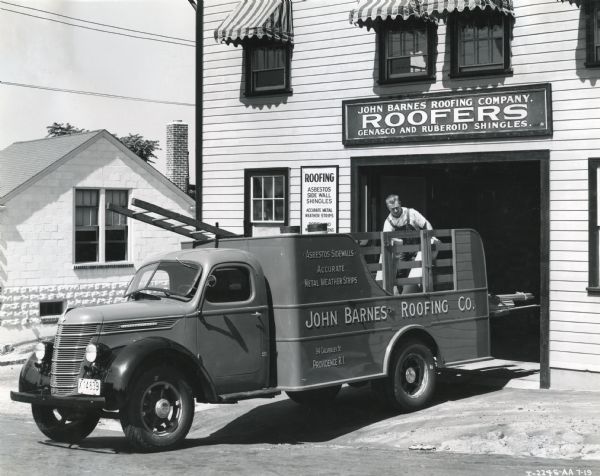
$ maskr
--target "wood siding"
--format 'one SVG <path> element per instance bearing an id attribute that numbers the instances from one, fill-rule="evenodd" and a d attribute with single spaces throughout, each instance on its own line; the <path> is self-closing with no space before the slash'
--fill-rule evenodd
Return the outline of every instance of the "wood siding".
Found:
<path id="1" fill-rule="evenodd" d="M 585 69 L 585 25 L 582 13 L 576 6 L 554 0 L 515 0 L 515 17 L 512 45 L 512 76 L 450 79 L 446 29 L 443 23 L 439 24 L 435 82 L 379 86 L 377 82 L 376 33 L 350 25 L 347 17 L 356 2 L 352 0 L 296 0 L 293 5 L 295 42 L 291 70 L 293 94 L 283 98 L 243 98 L 242 48 L 214 43 L 213 32 L 238 0 L 211 0 L 205 4 L 204 78 L 203 219 L 236 232 L 243 232 L 244 168 L 290 167 L 290 225 L 300 225 L 300 166 L 339 165 L 339 231 L 350 231 L 350 158 L 356 156 L 459 153 L 487 151 L 550 150 L 550 366 L 569 369 L 600 371 L 600 297 L 588 296 L 588 157 L 600 157 L 600 69 Z M 533 83 L 551 83 L 554 134 L 551 138 L 456 141 L 445 143 L 394 144 L 345 148 L 342 143 L 342 100 L 470 88 L 524 85 Z"/>

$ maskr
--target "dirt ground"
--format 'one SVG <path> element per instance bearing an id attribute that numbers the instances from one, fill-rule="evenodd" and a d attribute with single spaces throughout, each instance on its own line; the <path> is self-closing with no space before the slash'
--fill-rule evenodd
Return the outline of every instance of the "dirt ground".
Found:
<path id="1" fill-rule="evenodd" d="M 326 409 L 309 409 L 297 406 L 283 395 L 271 400 L 250 400 L 234 405 L 197 405 L 196 416 L 190 437 L 208 437 L 217 441 L 255 442 L 260 441 L 277 443 L 325 441 L 329 444 L 360 447 L 383 447 L 424 452 L 428 451 L 539 457 L 600 462 L 600 393 L 484 387 L 476 385 L 477 381 L 450 378 L 438 384 L 435 401 L 429 408 L 410 414 L 391 414 L 375 402 L 368 388 L 344 388 L 332 406 Z M 22 415 L 25 421 L 31 421 L 30 406 L 10 401 L 9 390 L 16 390 L 20 365 L 0 365 L 0 414 Z M 119 423 L 115 421 L 103 421 L 100 428 L 121 431 Z"/>

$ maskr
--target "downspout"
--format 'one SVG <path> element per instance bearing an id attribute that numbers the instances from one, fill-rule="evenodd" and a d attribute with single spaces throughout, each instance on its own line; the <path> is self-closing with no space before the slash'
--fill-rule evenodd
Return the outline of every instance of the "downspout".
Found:
<path id="1" fill-rule="evenodd" d="M 195 191 L 196 211 L 196 221 L 202 221 L 202 209 L 203 205 L 202 198 L 203 166 L 203 159 L 202 155 L 203 151 L 203 37 L 204 33 L 203 22 L 203 16 L 204 4 L 203 0 L 198 0 L 196 7 L 196 101 L 195 112 L 196 130 L 195 153 L 195 179 L 196 187 Z"/>

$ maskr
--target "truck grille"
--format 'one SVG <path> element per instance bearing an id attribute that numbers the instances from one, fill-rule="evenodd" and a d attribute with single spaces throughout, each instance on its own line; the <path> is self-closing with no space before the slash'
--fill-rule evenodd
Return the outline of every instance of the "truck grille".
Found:
<path id="1" fill-rule="evenodd" d="M 57 330 L 52 359 L 51 382 L 51 393 L 54 395 L 71 395 L 77 393 L 77 381 L 85 353 L 85 348 L 99 332 L 100 324 L 78 324 L 74 325 L 64 324 L 59 324 Z"/>

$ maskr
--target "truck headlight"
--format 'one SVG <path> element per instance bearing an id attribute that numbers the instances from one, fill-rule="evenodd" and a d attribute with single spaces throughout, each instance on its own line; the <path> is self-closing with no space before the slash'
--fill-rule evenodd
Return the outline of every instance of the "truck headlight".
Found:
<path id="1" fill-rule="evenodd" d="M 46 347 L 44 343 L 40 342 L 39 342 L 35 345 L 34 350 L 34 354 L 37 360 L 37 364 L 41 363 L 46 353 Z"/>
<path id="2" fill-rule="evenodd" d="M 90 363 L 92 363 L 96 360 L 97 356 L 97 347 L 95 344 L 91 343 L 86 346 L 85 353 L 85 359 Z"/>

